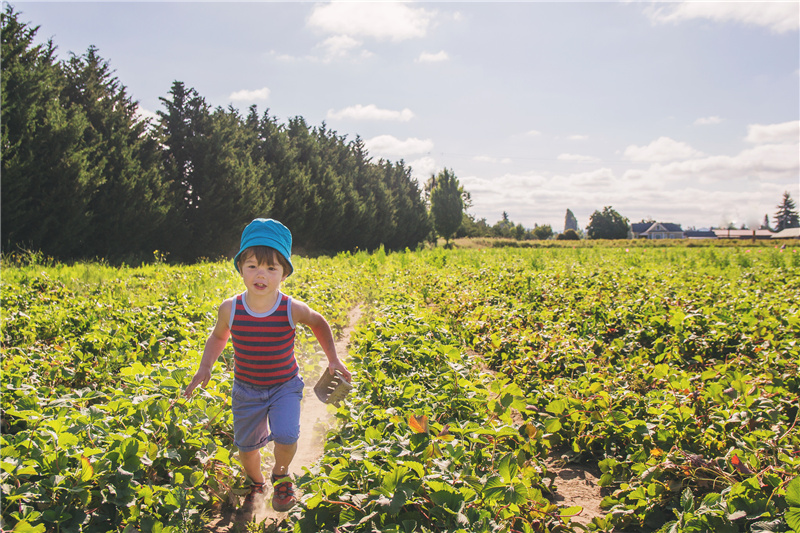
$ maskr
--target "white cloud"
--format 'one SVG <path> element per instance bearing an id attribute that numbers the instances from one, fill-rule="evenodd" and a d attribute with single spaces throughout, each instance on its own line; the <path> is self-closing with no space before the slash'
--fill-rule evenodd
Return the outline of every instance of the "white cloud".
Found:
<path id="1" fill-rule="evenodd" d="M 563 153 L 557 156 L 558 160 L 566 161 L 587 162 L 598 162 L 601 160 L 595 157 L 575 154 Z"/>
<path id="2" fill-rule="evenodd" d="M 567 138 L 570 140 L 576 141 L 587 140 L 589 136 L 585 135 L 571 135 Z"/>
<path id="3" fill-rule="evenodd" d="M 335 35 L 325 40 L 316 47 L 322 50 L 326 60 L 345 57 L 361 46 L 361 42 L 347 35 Z"/>
<path id="4" fill-rule="evenodd" d="M 646 173 L 650 178 L 674 181 L 678 179 L 686 179 L 707 181 L 730 181 L 754 178 L 761 182 L 770 181 L 782 181 L 794 178 L 800 173 L 800 157 L 797 144 L 764 144 L 744 151 L 734 156 L 713 156 L 663 164 L 656 163 Z"/>
<path id="5" fill-rule="evenodd" d="M 159 118 L 157 113 L 148 110 L 141 107 L 142 106 L 137 106 L 136 115 L 142 120 L 150 119 L 152 123 L 153 122 L 157 122 Z"/>
<path id="6" fill-rule="evenodd" d="M 710 116 L 708 117 L 701 117 L 694 121 L 693 125 L 713 125 L 718 124 L 722 122 L 721 118 L 717 116 Z"/>
<path id="7" fill-rule="evenodd" d="M 687 159 L 703 156 L 704 154 L 683 142 L 676 141 L 668 137 L 661 137 L 646 146 L 641 147 L 634 145 L 628 146 L 625 150 L 624 157 L 632 161 L 661 162 Z"/>
<path id="8" fill-rule="evenodd" d="M 529 130 L 527 133 L 526 131 L 526 135 L 531 136 L 537 136 L 541 135 L 541 131 L 535 130 Z"/>
<path id="9" fill-rule="evenodd" d="M 748 126 L 748 134 L 745 140 L 755 144 L 774 143 L 796 143 L 800 142 L 800 121 L 790 121 L 782 123 L 767 125 L 754 124 Z"/>
<path id="10" fill-rule="evenodd" d="M 414 113 L 410 109 L 406 108 L 400 111 L 381 109 L 373 104 L 365 105 L 358 104 L 336 111 L 331 109 L 326 113 L 329 119 L 373 120 L 388 121 L 396 121 L 405 122 L 409 121 L 414 117 Z"/>
<path id="11" fill-rule="evenodd" d="M 327 33 L 366 37 L 384 40 L 399 41 L 424 37 L 431 26 L 436 13 L 422 8 L 417 8 L 404 3 L 384 2 L 334 2 L 316 5 L 307 22 L 309 26 Z"/>
<path id="12" fill-rule="evenodd" d="M 612 170 L 605 168 L 601 168 L 596 170 L 588 172 L 572 174 L 569 178 L 573 188 L 577 187 L 583 190 L 590 189 L 609 189 L 616 180 L 615 176 Z"/>
<path id="13" fill-rule="evenodd" d="M 425 183 L 430 176 L 438 171 L 437 165 L 435 159 L 428 156 L 426 156 L 412 161 L 408 163 L 412 170 L 411 174 L 421 185 Z"/>
<path id="14" fill-rule="evenodd" d="M 410 138 L 402 140 L 390 135 L 381 135 L 364 141 L 368 151 L 371 155 L 384 158 L 395 157 L 399 157 L 403 158 L 410 155 L 421 154 L 429 152 L 433 149 L 433 141 L 429 139 Z"/>
<path id="15" fill-rule="evenodd" d="M 269 88 L 265 87 L 264 88 L 255 90 L 242 90 L 234 92 L 230 96 L 231 101 L 244 101 L 251 102 L 257 100 L 266 100 L 269 96 L 270 92 Z"/>
<path id="16" fill-rule="evenodd" d="M 676 5 L 671 3 L 666 5 L 661 4 L 647 8 L 644 12 L 655 22 L 679 22 L 695 19 L 705 19 L 720 22 L 736 22 L 765 27 L 776 33 L 782 33 L 799 30 L 800 24 L 800 17 L 798 17 L 798 7 L 796 2 L 759 2 L 682 2 Z"/>
<path id="17" fill-rule="evenodd" d="M 424 63 L 435 63 L 450 60 L 448 55 L 445 51 L 441 51 L 437 53 L 422 52 L 415 62 Z"/>

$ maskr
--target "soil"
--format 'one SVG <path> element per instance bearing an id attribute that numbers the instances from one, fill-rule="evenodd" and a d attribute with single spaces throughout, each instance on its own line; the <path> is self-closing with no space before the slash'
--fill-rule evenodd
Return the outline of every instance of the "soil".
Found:
<path id="1" fill-rule="evenodd" d="M 333 408 L 319 401 L 314 392 L 313 388 L 319 376 L 306 376 L 304 395 L 301 405 L 300 436 L 297 451 L 289 469 L 292 476 L 300 476 L 305 468 L 309 468 L 322 456 L 324 445 L 324 437 L 328 430 L 334 423 Z M 248 525 L 237 521 L 236 511 L 240 498 L 234 496 L 235 501 L 223 507 L 220 511 L 206 526 L 205 532 L 226 533 L 253 531 L 252 527 L 248 530 Z M 263 526 L 257 530 L 268 530 L 286 518 L 287 514 L 274 511 L 269 504 L 272 496 L 272 486 L 267 482 L 264 495 L 267 504 L 261 507 L 252 519 Z M 336 345 L 336 352 L 342 359 L 346 358 L 351 334 L 362 313 L 361 306 L 352 308 L 348 317 L 348 325 L 343 331 Z M 262 453 L 262 472 L 271 472 L 273 464 L 272 443 Z M 314 354 L 318 361 L 311 360 L 311 367 L 323 369 L 324 354 Z"/>
<path id="2" fill-rule="evenodd" d="M 600 503 L 603 497 L 602 490 L 598 483 L 601 473 L 596 464 L 563 464 L 559 457 L 558 451 L 554 450 L 546 462 L 548 471 L 554 473 L 554 482 L 552 486 L 553 494 L 552 501 L 561 507 L 580 506 L 584 509 L 578 514 L 570 518 L 572 522 L 584 525 L 588 525 L 594 517 L 602 517 L 605 513 L 600 507 Z"/>

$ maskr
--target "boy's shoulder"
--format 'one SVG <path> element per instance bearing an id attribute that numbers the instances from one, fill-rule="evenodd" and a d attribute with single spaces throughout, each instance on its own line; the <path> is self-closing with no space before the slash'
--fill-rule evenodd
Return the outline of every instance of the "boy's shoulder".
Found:
<path id="1" fill-rule="evenodd" d="M 239 296 L 235 296 L 226 299 L 220 304 L 218 312 L 219 316 L 228 316 L 232 313 L 235 299 Z"/>

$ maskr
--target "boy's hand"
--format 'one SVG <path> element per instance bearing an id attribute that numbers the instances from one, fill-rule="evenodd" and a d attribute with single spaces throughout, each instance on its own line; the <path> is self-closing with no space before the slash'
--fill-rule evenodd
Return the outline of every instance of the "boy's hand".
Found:
<path id="1" fill-rule="evenodd" d="M 211 373 L 210 369 L 204 367 L 200 367 L 195 374 L 192 379 L 190 383 L 183 394 L 184 397 L 188 399 L 191 395 L 193 391 L 201 382 L 204 389 L 208 384 L 211 378 Z"/>
<path id="2" fill-rule="evenodd" d="M 341 373 L 348 383 L 350 383 L 352 379 L 351 373 L 347 369 L 341 361 L 338 360 L 334 362 L 329 362 L 329 366 L 328 369 L 331 375 L 335 376 L 337 370 Z"/>

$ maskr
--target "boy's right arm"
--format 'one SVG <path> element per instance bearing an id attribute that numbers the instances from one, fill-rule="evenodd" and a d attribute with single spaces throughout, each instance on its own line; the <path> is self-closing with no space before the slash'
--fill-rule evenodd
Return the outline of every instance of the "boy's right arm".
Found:
<path id="1" fill-rule="evenodd" d="M 232 299 L 227 299 L 220 306 L 216 323 L 214 328 L 208 338 L 205 345 L 200 365 L 184 393 L 184 397 L 189 398 L 196 387 L 200 384 L 205 388 L 211 378 L 211 368 L 221 354 L 227 343 L 230 333 L 228 325 L 232 306 Z"/>

